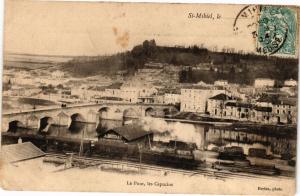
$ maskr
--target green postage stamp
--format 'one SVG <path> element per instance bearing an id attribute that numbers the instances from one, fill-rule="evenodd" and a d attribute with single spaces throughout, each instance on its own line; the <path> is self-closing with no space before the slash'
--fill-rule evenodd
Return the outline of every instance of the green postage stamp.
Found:
<path id="1" fill-rule="evenodd" d="M 295 55 L 296 51 L 295 47 L 297 39 L 297 18 L 296 11 L 291 8 L 280 6 L 260 6 L 260 12 L 258 22 L 257 37 L 256 41 L 257 45 L 257 53 L 267 54 L 272 55 L 270 54 L 289 55 Z"/>

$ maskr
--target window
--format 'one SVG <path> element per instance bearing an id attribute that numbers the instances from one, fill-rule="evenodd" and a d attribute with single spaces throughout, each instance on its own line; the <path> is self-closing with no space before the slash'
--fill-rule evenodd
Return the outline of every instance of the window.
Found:
<path id="1" fill-rule="evenodd" d="M 279 112 L 281 111 L 277 110 L 277 114 L 281 113 Z"/>

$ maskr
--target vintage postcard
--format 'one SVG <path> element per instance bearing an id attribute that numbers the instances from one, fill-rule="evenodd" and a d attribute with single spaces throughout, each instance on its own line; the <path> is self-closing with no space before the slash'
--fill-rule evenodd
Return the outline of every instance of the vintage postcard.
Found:
<path id="1" fill-rule="evenodd" d="M 1 188 L 8 190 L 117 192 L 260 195 L 295 195 L 297 132 L 297 115 L 299 44 L 299 8 L 295 6 L 271 5 L 132 3 L 77 2 L 22 0 L 6 0 L 5 4 L 1 139 Z"/>

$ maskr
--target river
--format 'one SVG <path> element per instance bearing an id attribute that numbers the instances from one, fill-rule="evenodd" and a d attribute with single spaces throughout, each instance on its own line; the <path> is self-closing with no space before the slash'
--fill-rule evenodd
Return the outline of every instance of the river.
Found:
<path id="1" fill-rule="evenodd" d="M 37 109 L 41 107 L 50 106 L 58 106 L 58 104 L 54 102 L 47 100 L 33 98 L 21 97 L 13 97 L 3 96 L 2 101 L 2 110 L 6 112 L 10 112 L 15 111 L 19 112 L 24 110 L 33 109 L 34 107 Z"/>
<path id="2" fill-rule="evenodd" d="M 266 149 L 267 155 L 280 156 L 283 154 L 288 154 L 293 157 L 296 156 L 296 135 L 291 134 L 287 135 L 279 135 L 271 134 L 263 130 L 255 131 L 248 129 L 237 130 L 228 128 L 219 128 L 212 125 L 193 124 L 189 123 L 172 122 L 168 122 L 161 119 L 149 118 L 137 122 L 146 130 L 154 132 L 154 141 L 162 141 L 167 142 L 170 140 L 177 140 L 187 142 L 196 143 L 198 149 L 203 150 L 218 151 L 220 148 L 230 146 L 238 146 L 243 148 L 246 155 L 248 154 L 250 148 L 255 148 Z M 92 123 L 72 122 L 70 127 L 65 127 L 50 125 L 48 131 L 50 135 L 65 138 L 73 138 L 79 139 L 81 138 L 97 140 L 98 136 L 96 129 L 100 131 L 122 126 L 122 121 L 118 120 L 101 120 L 98 126 Z M 18 127 L 18 131 L 24 131 L 28 132 L 28 130 L 20 130 Z"/>

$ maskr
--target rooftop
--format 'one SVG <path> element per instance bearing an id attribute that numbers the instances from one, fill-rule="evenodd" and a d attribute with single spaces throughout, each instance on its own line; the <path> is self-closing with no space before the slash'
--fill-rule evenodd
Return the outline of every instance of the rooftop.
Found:
<path id="1" fill-rule="evenodd" d="M 263 95 L 256 101 L 259 102 L 263 102 L 270 103 L 278 105 L 290 105 L 295 106 L 297 101 L 297 99 L 289 97 L 284 97 L 277 95 L 265 95 L 267 94 Z"/>
<path id="2" fill-rule="evenodd" d="M 35 158 L 40 157 L 45 155 L 43 151 L 42 151 L 37 147 L 30 142 L 27 142 L 18 144 L 3 145 L 2 148 L 2 156 L 6 161 L 11 162 L 15 162 L 22 161 Z"/>
<path id="3" fill-rule="evenodd" d="M 206 85 L 208 86 L 196 85 L 185 85 L 184 87 L 183 85 L 181 89 L 194 89 L 209 90 L 222 90 L 225 89 L 221 86 L 215 86 L 209 85 L 211 86 Z"/>
<path id="4" fill-rule="evenodd" d="M 150 131 L 144 131 L 144 130 L 142 126 L 134 125 L 126 125 L 124 126 L 115 128 L 111 129 L 110 129 L 104 133 L 101 134 L 103 135 L 109 132 L 114 132 L 121 136 L 126 140 L 128 141 L 132 141 L 145 136 L 150 135 L 153 133 Z"/>
<path id="5" fill-rule="evenodd" d="M 227 95 L 223 93 L 216 95 L 208 99 L 219 100 L 224 100 L 222 101 L 229 100 L 233 100 L 234 98 Z"/>
<path id="6" fill-rule="evenodd" d="M 258 81 L 256 80 L 263 80 L 274 81 L 274 79 L 266 78 L 257 78 L 254 80 Z"/>
<path id="7" fill-rule="evenodd" d="M 266 107 L 256 106 L 253 108 L 257 111 L 266 112 L 272 112 L 272 108 L 270 107 Z"/>
<path id="8" fill-rule="evenodd" d="M 248 108 L 252 108 L 253 106 L 253 105 L 249 103 L 235 102 L 228 102 L 224 105 L 228 106 L 239 107 Z"/>

